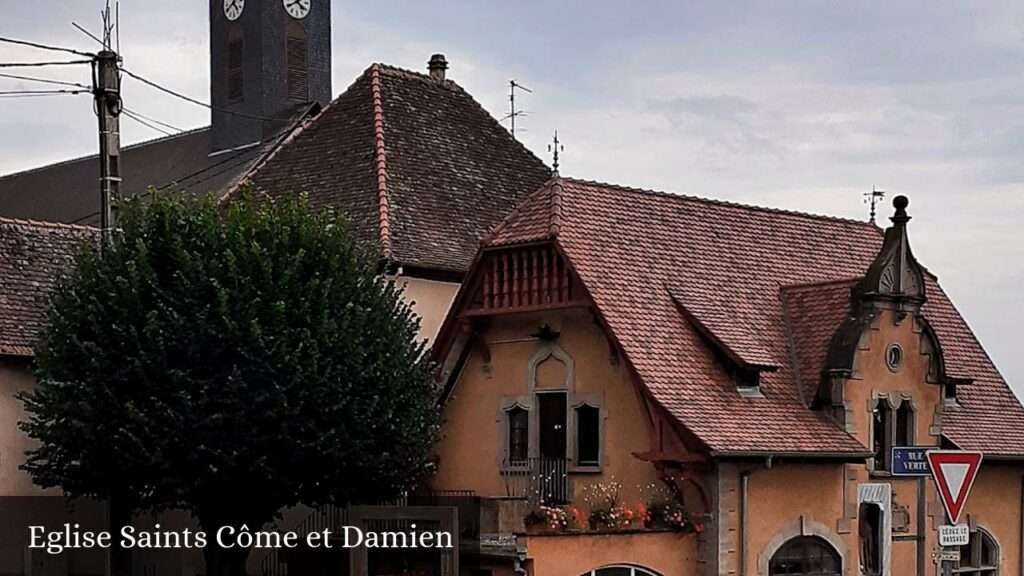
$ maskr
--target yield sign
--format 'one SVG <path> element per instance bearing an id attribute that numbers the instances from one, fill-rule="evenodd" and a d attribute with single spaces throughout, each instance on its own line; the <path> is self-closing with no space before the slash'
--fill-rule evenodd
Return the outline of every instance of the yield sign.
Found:
<path id="1" fill-rule="evenodd" d="M 951 523 L 956 524 L 976 477 L 982 457 L 982 453 L 951 450 L 930 450 L 927 454 L 933 476 L 946 511 Z"/>

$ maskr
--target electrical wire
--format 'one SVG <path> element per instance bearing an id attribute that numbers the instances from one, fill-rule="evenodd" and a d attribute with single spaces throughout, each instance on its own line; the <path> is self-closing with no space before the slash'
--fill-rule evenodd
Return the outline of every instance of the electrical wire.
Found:
<path id="1" fill-rule="evenodd" d="M 144 126 L 168 136 L 172 136 L 174 134 L 167 130 L 154 125 L 147 121 L 124 109 L 122 109 L 122 115 Z"/>
<path id="2" fill-rule="evenodd" d="M 44 50 L 59 51 L 92 58 L 96 56 L 95 54 L 62 47 L 46 45 L 28 41 L 20 40 L 4 37 L 0 37 L 0 42 L 26 46 Z"/>
<path id="3" fill-rule="evenodd" d="M 132 114 L 153 123 L 166 128 L 175 132 L 183 132 L 184 130 L 173 125 L 161 121 L 146 115 L 136 110 L 124 108 L 121 110 Z"/>
<path id="4" fill-rule="evenodd" d="M 51 92 L 36 92 L 24 94 L 16 94 L 0 93 L 0 99 L 11 99 L 34 98 L 57 96 L 80 93 L 85 93 L 85 91 L 55 91 Z"/>
<path id="5" fill-rule="evenodd" d="M 79 90 L 22 90 L 0 91 L 0 95 L 46 95 L 90 93 L 92 89 L 81 89 Z"/>
<path id="6" fill-rule="evenodd" d="M 30 81 L 80 88 L 90 90 L 89 86 L 79 83 L 40 78 L 35 77 L 4 73 L 0 73 L 0 78 L 6 78 Z"/>
<path id="7" fill-rule="evenodd" d="M 151 80 L 145 78 L 123 67 L 119 68 L 123 73 L 136 80 L 178 98 L 205 108 L 229 114 L 240 117 L 273 122 L 289 122 L 292 118 L 276 118 L 247 114 L 226 109 L 214 106 L 165 87 Z"/>
<path id="8" fill-rule="evenodd" d="M 0 63 L 0 68 L 36 67 L 68 65 L 91 64 L 92 60 L 75 60 L 71 61 L 53 61 L 31 62 L 6 62 Z"/>

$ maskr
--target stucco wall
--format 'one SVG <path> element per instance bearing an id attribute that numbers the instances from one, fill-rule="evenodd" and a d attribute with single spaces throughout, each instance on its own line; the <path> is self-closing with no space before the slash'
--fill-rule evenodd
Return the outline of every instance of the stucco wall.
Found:
<path id="1" fill-rule="evenodd" d="M 624 564 L 642 567 L 664 576 L 694 576 L 698 574 L 696 538 L 676 533 L 657 532 L 629 534 L 573 536 L 546 536 L 530 537 L 526 542 L 527 555 L 532 559 L 527 563 L 530 576 L 580 576 L 592 570 L 609 565 Z"/>
<path id="2" fill-rule="evenodd" d="M 435 281 L 409 277 L 401 277 L 396 280 L 397 285 L 403 288 L 405 300 L 412 303 L 413 310 L 421 318 L 420 336 L 432 342 L 441 326 L 459 287 L 457 283 Z"/>
<path id="3" fill-rule="evenodd" d="M 590 483 L 616 481 L 623 486 L 622 498 L 629 504 L 636 504 L 644 491 L 638 488 L 658 482 L 654 468 L 631 454 L 650 450 L 640 402 L 623 363 L 609 359 L 609 346 L 601 330 L 583 310 L 558 313 L 497 317 L 483 336 L 490 350 L 491 363 L 486 367 L 481 345 L 474 349 L 456 384 L 451 397 L 445 408 L 441 440 L 436 449 L 440 458 L 438 474 L 431 481 L 434 488 L 445 490 L 464 489 L 475 490 L 478 495 L 494 497 L 506 495 L 506 479 L 501 475 L 503 419 L 500 399 L 528 394 L 528 366 L 531 358 L 547 344 L 531 336 L 542 322 L 561 333 L 555 344 L 573 360 L 575 390 L 577 394 L 602 393 L 605 413 L 602 452 L 604 467 L 600 474 L 581 473 L 571 475 L 577 493 Z M 539 387 L 554 377 L 555 368 L 539 369 Z"/>
<path id="4" fill-rule="evenodd" d="M 741 472 L 749 471 L 745 574 L 766 576 L 768 559 L 786 539 L 802 534 L 819 536 L 832 543 L 844 558 L 844 575 L 858 575 L 860 544 L 858 532 L 858 489 L 865 484 L 887 484 L 891 489 L 893 517 L 905 514 L 907 525 L 892 532 L 889 576 L 918 575 L 918 537 L 924 535 L 924 562 L 922 574 L 935 574 L 936 567 L 930 556 L 937 546 L 937 526 L 946 522 L 932 478 L 896 478 L 885 472 L 876 472 L 864 464 L 776 462 L 768 469 L 764 460 L 724 468 L 736 490 L 719 496 L 726 503 L 719 510 L 738 510 L 741 506 Z M 892 312 L 884 312 L 874 326 L 865 333 L 855 360 L 855 377 L 846 382 L 844 392 L 848 431 L 869 448 L 872 444 L 871 408 L 880 397 L 888 397 L 894 405 L 910 400 L 915 410 L 915 445 L 938 447 L 942 411 L 946 409 L 942 403 L 940 386 L 926 381 L 929 359 L 912 315 L 897 323 Z M 1021 538 L 1021 466 L 985 462 L 961 520 L 987 529 L 1000 544 L 1001 576 L 1019 575 Z M 898 343 L 905 353 L 900 369 L 893 371 L 885 363 L 885 351 L 891 343 Z M 726 571 L 739 564 L 743 548 L 741 531 L 739 544 L 725 549 L 721 569 Z M 919 482 L 923 483 L 924 499 L 919 498 Z"/>
<path id="5" fill-rule="evenodd" d="M 55 490 L 44 491 L 33 485 L 29 474 L 17 468 L 24 462 L 24 453 L 33 447 L 33 442 L 17 428 L 17 423 L 27 418 L 22 402 L 15 397 L 19 392 L 26 391 L 34 387 L 35 379 L 30 367 L 29 359 L 0 356 L 0 496 L 31 496 L 60 494 Z"/>

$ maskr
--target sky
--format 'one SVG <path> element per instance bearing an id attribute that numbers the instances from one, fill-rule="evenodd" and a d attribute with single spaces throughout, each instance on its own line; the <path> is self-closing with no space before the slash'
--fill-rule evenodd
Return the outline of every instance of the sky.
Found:
<path id="1" fill-rule="evenodd" d="M 337 95 L 374 61 L 423 71 L 432 52 L 447 54 L 450 75 L 499 119 L 508 112 L 508 81 L 513 78 L 534 91 L 521 97 L 523 142 L 543 159 L 555 128 L 566 148 L 560 157 L 563 175 L 821 214 L 867 219 L 863 195 L 874 187 L 910 197 L 910 236 L 917 258 L 937 276 L 1019 397 L 1024 395 L 1024 309 L 1018 302 L 1024 288 L 1024 3 L 946 1 L 823 2 L 810 0 L 703 2 L 636 0 L 429 0 L 333 0 L 333 90 Z M 202 1 L 123 0 L 120 7 L 121 49 L 125 67 L 203 101 L 209 101 L 208 4 Z M 0 174 L 96 152 L 95 119 L 87 94 L 0 100 Z M 97 47 L 71 23 L 97 31 L 102 0 L 1 1 L 0 35 L 88 50 Z M 209 124 L 209 111 L 125 79 L 123 94 L 126 107 L 181 129 Z M 88 68 L 75 66 L 19 72 L 88 84 Z M 0 61 L 65 58 L 60 54 L 0 45 Z M 150 129 L 123 119 L 125 143 L 161 136 Z M 39 89 L 38 85 L 0 77 L 0 90 Z M 881 218 L 892 214 L 888 198 L 880 208 Z"/>

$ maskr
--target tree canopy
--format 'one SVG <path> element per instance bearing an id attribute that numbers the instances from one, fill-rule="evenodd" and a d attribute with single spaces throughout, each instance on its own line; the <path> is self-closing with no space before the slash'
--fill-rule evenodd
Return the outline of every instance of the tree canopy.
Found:
<path id="1" fill-rule="evenodd" d="M 48 323 L 36 344 L 38 387 L 21 396 L 31 417 L 20 427 L 39 442 L 24 466 L 40 486 L 60 486 L 70 496 L 104 498 L 111 494 L 127 495 L 136 510 L 186 509 L 207 529 L 227 524 L 257 526 L 272 519 L 283 506 L 370 503 L 396 497 L 423 473 L 439 425 L 431 365 L 418 334 L 418 321 L 396 287 L 382 276 L 377 252 L 355 243 L 343 218 L 327 212 L 313 213 L 303 198 L 272 202 L 246 197 L 224 208 L 213 199 L 168 198 L 154 194 L 122 204 L 119 230 L 103 250 L 83 250 L 75 269 L 54 293 Z"/>

